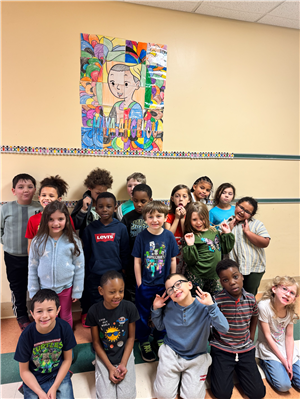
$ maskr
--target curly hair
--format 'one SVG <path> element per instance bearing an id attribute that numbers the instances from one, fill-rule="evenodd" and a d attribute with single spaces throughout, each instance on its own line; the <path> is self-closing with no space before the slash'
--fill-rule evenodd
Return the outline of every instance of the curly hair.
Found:
<path id="1" fill-rule="evenodd" d="M 96 186 L 101 185 L 105 186 L 108 189 L 112 187 L 113 179 L 113 178 L 110 173 L 110 172 L 104 169 L 97 168 L 93 170 L 89 173 L 89 174 L 84 181 L 84 185 L 88 188 L 93 190 Z"/>
<path id="2" fill-rule="evenodd" d="M 51 187 L 55 189 L 57 191 L 58 197 L 61 197 L 67 193 L 68 188 L 68 184 L 58 175 L 54 176 L 51 176 L 44 179 L 40 182 L 40 184 L 39 195 L 40 195 L 43 188 L 46 187 Z"/>
<path id="3" fill-rule="evenodd" d="M 287 276 L 276 276 L 273 280 L 268 286 L 266 290 L 263 294 L 261 300 L 265 300 L 270 299 L 270 303 L 271 307 L 274 312 L 276 318 L 278 317 L 274 305 L 274 299 L 275 295 L 272 289 L 272 288 L 277 287 L 281 285 L 286 287 L 294 285 L 297 287 L 296 292 L 296 297 L 300 296 L 299 295 L 299 286 L 297 282 L 293 277 Z M 298 314 L 295 311 L 295 302 L 293 303 L 285 306 L 288 313 L 291 317 L 293 323 L 296 323 L 299 318 Z"/>

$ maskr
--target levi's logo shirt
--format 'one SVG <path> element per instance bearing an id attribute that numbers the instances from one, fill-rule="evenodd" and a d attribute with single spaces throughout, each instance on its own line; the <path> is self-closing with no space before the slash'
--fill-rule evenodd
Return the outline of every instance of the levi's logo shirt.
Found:
<path id="1" fill-rule="evenodd" d="M 103 242 L 114 241 L 115 239 L 115 233 L 102 233 L 98 234 L 95 234 L 95 238 L 96 242 Z"/>

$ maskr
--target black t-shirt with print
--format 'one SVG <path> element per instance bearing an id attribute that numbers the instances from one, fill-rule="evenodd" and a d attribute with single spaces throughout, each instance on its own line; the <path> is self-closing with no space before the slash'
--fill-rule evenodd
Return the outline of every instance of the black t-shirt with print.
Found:
<path id="1" fill-rule="evenodd" d="M 122 300 L 118 307 L 114 309 L 106 309 L 102 301 L 93 305 L 89 310 L 86 320 L 86 325 L 93 327 L 94 326 L 98 326 L 100 340 L 102 343 L 108 357 L 108 358 L 113 365 L 118 365 L 121 361 L 128 336 L 129 323 L 135 322 L 140 318 L 137 309 L 134 304 L 126 300 Z"/>

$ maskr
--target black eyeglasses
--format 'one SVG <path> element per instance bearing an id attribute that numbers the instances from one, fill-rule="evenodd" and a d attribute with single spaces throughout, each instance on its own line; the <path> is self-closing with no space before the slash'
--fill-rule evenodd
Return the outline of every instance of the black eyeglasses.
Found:
<path id="1" fill-rule="evenodd" d="M 189 282 L 186 280 L 180 280 L 176 281 L 174 285 L 166 290 L 167 295 L 170 296 L 173 294 L 175 289 L 177 290 L 177 289 L 181 288 L 183 282 Z"/>
<path id="2" fill-rule="evenodd" d="M 252 212 L 250 212 L 243 207 L 238 204 L 236 205 L 246 214 L 251 216 L 252 214 Z"/>

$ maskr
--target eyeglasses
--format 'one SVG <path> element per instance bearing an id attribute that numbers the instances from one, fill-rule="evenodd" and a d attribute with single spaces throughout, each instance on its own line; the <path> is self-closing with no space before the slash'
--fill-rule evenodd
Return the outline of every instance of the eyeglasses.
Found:
<path id="1" fill-rule="evenodd" d="M 173 294 L 175 289 L 176 289 L 176 290 L 181 288 L 183 282 L 189 282 L 186 280 L 178 280 L 174 285 L 166 290 L 167 295 L 170 296 Z"/>
<path id="2" fill-rule="evenodd" d="M 246 214 L 250 216 L 252 215 L 252 212 L 251 212 L 247 210 L 243 207 L 238 204 L 236 205 Z"/>
<path id="3" fill-rule="evenodd" d="M 286 293 L 284 294 L 288 294 L 292 297 L 296 297 L 297 296 L 295 292 L 290 290 L 285 286 L 281 285 L 278 285 L 278 288 L 280 288 L 282 292 Z"/>

